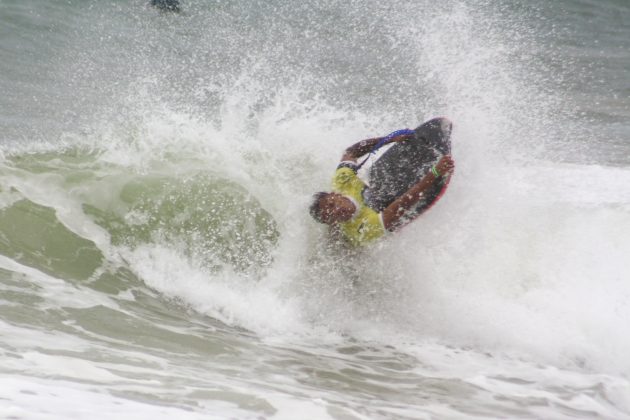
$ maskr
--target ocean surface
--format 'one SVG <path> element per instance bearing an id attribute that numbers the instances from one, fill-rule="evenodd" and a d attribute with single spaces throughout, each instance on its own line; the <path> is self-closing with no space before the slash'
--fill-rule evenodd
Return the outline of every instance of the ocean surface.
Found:
<path id="1" fill-rule="evenodd" d="M 0 0 L 0 419 L 495 419 L 630 419 L 630 0 L 393 0 L 234 1 L 182 0 L 180 13 L 162 12 L 143 0 Z M 445 198 L 410 226 L 361 251 L 346 251 L 327 245 L 325 227 L 314 222 L 307 211 L 312 193 L 326 188 L 343 149 L 356 141 L 409 127 L 443 114 L 454 122 L 452 141 L 456 170 Z"/>

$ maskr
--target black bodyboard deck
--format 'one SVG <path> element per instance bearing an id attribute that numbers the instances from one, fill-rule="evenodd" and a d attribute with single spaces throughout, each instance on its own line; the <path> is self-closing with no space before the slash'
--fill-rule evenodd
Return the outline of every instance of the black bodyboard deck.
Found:
<path id="1" fill-rule="evenodd" d="M 394 144 L 381 156 L 374 162 L 369 170 L 369 195 L 367 204 L 376 211 L 381 211 L 426 175 L 442 156 L 452 153 L 450 138 L 452 124 L 447 118 L 435 118 L 424 123 L 415 129 L 413 138 Z M 415 207 L 408 213 L 407 218 L 412 218 L 425 211 L 439 199 L 446 189 L 449 179 L 445 178 L 441 183 L 435 185 L 429 189 Z"/>

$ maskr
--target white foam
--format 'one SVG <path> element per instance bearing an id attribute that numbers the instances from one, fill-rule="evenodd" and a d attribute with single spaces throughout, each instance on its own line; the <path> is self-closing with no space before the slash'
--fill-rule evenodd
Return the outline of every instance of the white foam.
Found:
<path id="1" fill-rule="evenodd" d="M 276 334 L 280 332 L 288 333 L 303 330 L 299 308 L 289 299 L 285 299 L 273 288 L 268 288 L 258 282 L 253 278 L 236 273 L 226 266 L 222 271 L 215 273 L 196 265 L 175 250 L 157 245 L 146 245 L 129 252 L 128 257 L 132 268 L 148 285 L 169 297 L 181 299 L 199 312 L 207 314 L 228 324 L 241 326 L 263 334 Z"/>
<path id="2" fill-rule="evenodd" d="M 447 195 L 422 218 L 376 247 L 349 261 L 332 256 L 314 258 L 329 269 L 313 271 L 313 256 L 321 253 L 317 241 L 322 240 L 322 227 L 312 222 L 305 211 L 311 192 L 325 188 L 340 151 L 350 142 L 376 133 L 368 133 L 370 116 L 355 114 L 345 120 L 326 107 L 296 109 L 294 92 L 287 90 L 259 117 L 255 133 L 231 126 L 208 134 L 208 149 L 196 157 L 242 183 L 273 215 L 281 231 L 273 265 L 266 269 L 261 281 L 245 278 L 225 267 L 219 274 L 207 272 L 175 250 L 159 244 L 140 247 L 126 257 L 144 282 L 167 296 L 181 299 L 197 310 L 262 334 L 299 333 L 309 337 L 319 326 L 354 335 L 385 328 L 401 332 L 401 340 L 431 337 L 462 346 L 471 346 L 489 351 L 526 353 L 536 360 L 616 373 L 630 372 L 630 365 L 624 357 L 630 344 L 619 328 L 630 314 L 624 302 L 630 292 L 621 279 L 630 271 L 626 258 L 630 245 L 623 232 L 628 223 L 628 170 L 598 166 L 562 165 L 533 160 L 502 162 L 484 151 L 499 144 L 496 116 L 480 110 L 457 108 L 453 136 L 456 172 Z M 178 133 L 183 150 L 200 142 L 203 125 L 188 119 Z M 351 290 L 348 270 L 339 269 L 346 263 L 364 286 Z M 161 139 L 171 146 L 173 132 L 166 129 Z M 597 348 L 603 339 L 610 343 L 610 351 Z M 145 145 L 148 154 L 156 145 Z"/>
<path id="3" fill-rule="evenodd" d="M 113 308 L 118 308 L 117 304 L 106 296 L 93 290 L 74 285 L 64 280 L 53 277 L 31 267 L 19 263 L 3 255 L 0 255 L 0 267 L 15 273 L 19 273 L 25 276 L 23 281 L 36 286 L 36 291 L 29 289 L 30 293 L 37 294 L 43 298 L 43 302 L 42 307 L 49 307 L 88 308 L 100 305 Z"/>
<path id="4" fill-rule="evenodd" d="M 245 70 L 234 83 L 212 85 L 222 102 L 218 113 L 205 121 L 156 101 L 149 89 L 138 96 L 132 87 L 122 107 L 135 112 L 97 125 L 83 142 L 99 151 L 95 178 L 154 173 L 181 176 L 197 169 L 218 173 L 249 190 L 274 217 L 281 233 L 272 265 L 251 278 L 227 266 L 212 271 L 169 243 L 144 244 L 133 249 L 110 249 L 110 235 L 84 215 L 81 203 L 85 197 L 107 203 L 118 193 L 113 183 L 73 185 L 50 173 L 23 175 L 11 170 L 3 171 L 3 186 L 14 186 L 32 201 L 54 208 L 61 222 L 78 235 L 94 241 L 108 259 L 115 262 L 118 250 L 148 287 L 230 325 L 252 330 L 266 343 L 288 343 L 291 350 L 309 339 L 318 344 L 311 359 L 330 356 L 322 343 L 336 340 L 374 344 L 378 351 L 393 345 L 419 357 L 415 367 L 430 377 L 451 378 L 521 402 L 534 397 L 563 407 L 591 411 L 603 417 L 621 417 L 596 398 L 608 398 L 621 410 L 630 411 L 628 388 L 630 341 L 626 332 L 630 317 L 629 254 L 628 170 L 601 166 L 565 165 L 535 160 L 548 144 L 580 126 L 562 126 L 557 109 L 564 97 L 546 93 L 543 79 L 520 58 L 528 43 L 513 45 L 509 34 L 501 31 L 510 24 L 487 15 L 491 5 L 454 2 L 430 10 L 402 4 L 407 22 L 423 22 L 422 26 L 396 24 L 394 39 L 418 65 L 410 72 L 431 89 L 417 96 L 428 108 L 394 111 L 428 118 L 442 113 L 454 120 L 453 151 L 457 169 L 448 193 L 432 210 L 401 232 L 360 253 L 337 253 L 322 249 L 323 227 L 309 219 L 306 209 L 312 192 L 325 188 L 343 148 L 357 140 L 422 122 L 396 119 L 387 106 L 374 115 L 351 111 L 362 101 L 334 106 L 317 97 L 304 98 L 321 80 L 306 80 L 306 87 L 265 84 L 265 71 Z M 119 379 L 105 364 L 32 351 L 41 346 L 46 350 L 91 349 L 85 340 L 58 331 L 46 332 L 3 323 L 3 342 L 24 354 L 23 358 L 13 357 L 6 367 L 32 376 L 7 375 L 0 379 L 1 414 L 47 419 L 64 418 L 164 417 L 195 418 L 249 416 L 227 402 L 201 402 L 210 413 L 139 403 L 105 393 L 99 388 L 79 384 L 91 376 L 109 386 Z M 31 278 L 47 307 L 85 308 L 116 304 L 99 292 L 56 279 L 2 257 L 0 266 Z M 279 408 L 278 419 L 296 410 L 324 418 L 331 416 L 323 397 L 333 394 L 346 406 L 342 390 L 317 389 L 319 396 L 312 401 L 297 398 L 297 381 L 290 377 L 280 395 L 257 389 Z M 437 417 L 462 416 L 450 407 L 427 405 Z M 530 386 L 506 384 L 494 377 L 511 373 Z M 74 383 L 39 379 L 40 374 L 70 377 Z M 109 354 L 118 352 L 116 339 L 106 336 Z M 11 205 L 17 196 L 3 193 L 1 205 Z M 558 399 L 563 386 L 576 398 Z M 567 369 L 539 368 L 536 363 L 555 364 Z M 151 377 L 151 372 L 130 367 L 127 371 Z M 584 398 L 602 388 L 605 397 Z M 557 416 L 542 408 L 538 418 Z M 145 88 L 155 88 L 158 82 L 140 83 Z M 615 375 L 594 377 L 589 371 Z M 412 416 L 404 409 L 397 414 Z"/>
<path id="5" fill-rule="evenodd" d="M 206 412 L 196 412 L 181 408 L 148 404 L 114 396 L 103 390 L 93 386 L 82 385 L 76 382 L 42 379 L 17 375 L 4 375 L 0 380 L 0 417 L 7 418 L 25 418 L 36 420 L 97 419 L 101 420 L 127 418 L 152 420 L 157 418 L 198 419 L 220 419 L 232 416 L 245 414 L 228 403 L 217 402 L 213 409 Z"/>

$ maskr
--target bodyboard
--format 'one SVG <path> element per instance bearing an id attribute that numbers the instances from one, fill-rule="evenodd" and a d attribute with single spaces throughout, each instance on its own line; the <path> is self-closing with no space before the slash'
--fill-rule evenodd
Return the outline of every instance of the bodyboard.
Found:
<path id="1" fill-rule="evenodd" d="M 380 212 L 426 175 L 442 156 L 452 153 L 450 138 L 452 124 L 447 118 L 435 118 L 424 123 L 415 129 L 413 138 L 394 144 L 381 156 L 373 163 L 369 170 L 369 192 L 367 198 L 367 204 L 375 210 Z M 413 209 L 406 214 L 406 219 L 412 219 L 432 206 L 440 198 L 447 188 L 450 177 L 445 177 L 441 183 L 431 187 Z"/>

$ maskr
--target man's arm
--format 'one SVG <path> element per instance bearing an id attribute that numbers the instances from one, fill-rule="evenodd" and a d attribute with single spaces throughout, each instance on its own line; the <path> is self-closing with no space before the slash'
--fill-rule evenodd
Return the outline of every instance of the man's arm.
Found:
<path id="1" fill-rule="evenodd" d="M 340 161 L 356 161 L 360 157 L 371 151 L 384 137 L 379 137 L 375 138 L 367 139 L 356 143 L 346 149 Z M 411 138 L 414 134 L 404 134 L 392 138 L 385 143 L 386 144 L 403 141 Z"/>
<path id="2" fill-rule="evenodd" d="M 436 177 L 432 171 L 431 171 L 422 178 L 422 179 L 412 186 L 409 190 L 399 197 L 386 208 L 382 212 L 383 218 L 383 222 L 385 229 L 389 230 L 394 227 L 401 217 L 420 200 L 426 190 L 440 178 Z M 435 168 L 441 177 L 449 174 L 454 170 L 454 163 L 451 157 L 447 155 L 442 157 Z"/>

